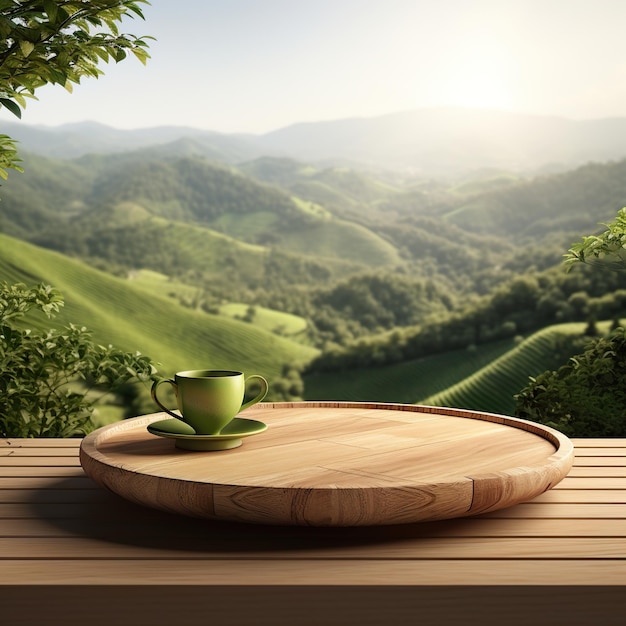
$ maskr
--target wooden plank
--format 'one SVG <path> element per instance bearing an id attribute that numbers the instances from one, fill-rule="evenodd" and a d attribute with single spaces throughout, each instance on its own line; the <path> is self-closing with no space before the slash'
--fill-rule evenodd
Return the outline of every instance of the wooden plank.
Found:
<path id="1" fill-rule="evenodd" d="M 119 623 L 122 615 L 125 624 L 160 626 L 193 626 L 208 623 L 224 626 L 320 626 L 379 626 L 386 623 L 395 626 L 415 626 L 417 615 L 421 625 L 506 626 L 526 626 L 536 624 L 587 626 L 591 623 L 612 626 L 623 626 L 623 599 L 616 588 L 559 586 L 524 588 L 517 586 L 481 587 L 457 586 L 336 586 L 330 585 L 266 586 L 233 586 L 169 585 L 133 587 L 128 586 L 108 588 L 108 596 L 102 588 L 70 585 L 62 588 L 51 586 L 37 588 L 37 602 L 32 602 L 32 589 L 17 586 L 10 589 L 11 603 L 2 610 L 6 623 L 17 626 L 48 624 L 51 616 L 63 615 L 63 626 L 108 626 Z"/>
<path id="2" fill-rule="evenodd" d="M 62 448 L 71 448 L 78 449 L 83 438 L 10 438 L 8 439 L 0 439 L 0 450 L 4 447 L 19 448 L 23 447 L 34 448 L 49 448 L 53 447 Z"/>
<path id="3" fill-rule="evenodd" d="M 64 447 L 56 446 L 54 447 L 22 447 L 0 448 L 0 462 L 4 462 L 7 457 L 49 458 L 52 463 L 56 461 L 51 457 L 78 458 L 78 448 L 74 447 Z"/>
<path id="4" fill-rule="evenodd" d="M 606 519 L 617 518 L 626 520 L 626 504 L 576 504 L 534 503 L 530 502 L 484 514 L 489 517 L 516 518 L 600 518 Z"/>
<path id="5" fill-rule="evenodd" d="M 90 478 L 83 474 L 66 477 L 43 476 L 35 477 L 24 477 L 20 476 L 10 477 L 0 477 L 0 489 L 36 489 L 41 490 L 62 488 L 63 489 L 87 489 L 103 491 L 102 487 L 98 485 Z"/>
<path id="6" fill-rule="evenodd" d="M 64 456 L 25 456 L 14 455 L 0 456 L 0 467 L 12 467 L 10 468 L 22 467 L 80 467 L 79 457 L 74 454 L 68 457 Z"/>
<path id="7" fill-rule="evenodd" d="M 91 519 L 95 518 L 110 519 L 116 516 L 125 515 L 145 516 L 150 515 L 158 516 L 161 512 L 154 509 L 137 505 L 115 496 L 110 498 L 99 498 L 90 503 L 84 502 L 71 502 L 65 503 L 41 502 L 35 499 L 31 502 L 0 503 L 0 519 L 13 518 L 41 518 L 50 520 L 70 518 L 78 518 Z"/>
<path id="8" fill-rule="evenodd" d="M 614 559 L 554 560 L 539 559 L 453 560 L 348 560 L 329 562 L 324 559 L 293 560 L 281 559 L 260 560 L 256 559 L 217 559 L 208 563 L 204 560 L 136 560 L 132 559 L 85 561 L 31 559 L 0 560 L 0 585 L 18 585 L 26 581 L 31 585 L 92 585 L 99 584 L 110 585 L 113 580 L 116 585 L 259 585 L 267 586 L 332 585 L 373 585 L 377 587 L 424 585 L 527 585 L 531 580 L 533 585 L 626 585 L 626 562 Z"/>
<path id="9" fill-rule="evenodd" d="M 626 466 L 621 466 L 619 467 L 572 467 L 572 468 L 567 476 L 575 478 L 578 477 L 587 477 L 610 478 L 619 478 L 626 477 Z"/>
<path id="10" fill-rule="evenodd" d="M 44 478 L 57 477 L 64 477 L 87 476 L 81 467 L 67 466 L 54 467 L 50 466 L 8 466 L 0 466 L 0 478 L 27 477 L 40 477 Z"/>
<path id="11" fill-rule="evenodd" d="M 145 517 L 131 520 L 121 517 L 107 519 L 65 518 L 61 521 L 38 518 L 0 518 L 0 537 L 90 537 L 119 543 L 122 536 L 125 542 L 145 543 L 157 539 L 175 545 L 177 536 L 183 535 L 186 543 L 206 540 L 207 533 L 220 531 L 223 548 L 231 544 L 233 548 L 246 546 L 248 550 L 256 549 L 263 554 L 268 553 L 274 544 L 284 547 L 296 544 L 307 545 L 311 557 L 317 543 L 328 546 L 343 542 L 348 543 L 362 542 L 365 549 L 368 544 L 374 542 L 411 539 L 417 542 L 424 537 L 513 537 L 521 539 L 527 537 L 551 537 L 557 539 L 563 537 L 626 537 L 626 525 L 622 519 L 507 519 L 467 518 L 384 529 L 351 529 L 336 533 L 315 531 L 315 535 L 281 532 L 255 529 L 255 534 L 252 540 L 249 527 L 231 528 L 226 536 L 223 526 L 217 528 L 209 523 L 178 517 L 174 519 L 165 515 L 161 518 L 150 517 L 148 524 Z"/>
<path id="12" fill-rule="evenodd" d="M 533 499 L 531 503 L 539 503 L 543 502 L 550 503 L 564 503 L 581 504 L 585 503 L 626 504 L 626 490 L 598 489 L 552 489 Z"/>
<path id="13" fill-rule="evenodd" d="M 288 545 L 283 548 L 277 540 L 270 550 L 264 550 L 259 546 L 247 548 L 234 542 L 224 545 L 217 538 L 194 542 L 193 547 L 183 538 L 169 542 L 154 540 L 119 543 L 87 537 L 23 537 L 0 538 L 0 561 L 7 559 L 65 559 L 72 560 L 123 559 L 171 559 L 202 560 L 254 558 L 265 560 L 300 560 L 394 559 L 399 561 L 433 559 L 473 559 L 477 560 L 508 559 L 524 560 L 531 559 L 605 559 L 626 560 L 626 537 L 587 537 L 527 537 L 522 540 L 517 537 L 463 537 L 423 537 L 367 544 L 353 544 L 347 541 L 328 547 L 321 544 L 316 545 L 314 553 L 302 540 L 299 545 Z"/>
<path id="14" fill-rule="evenodd" d="M 352 585 L 275 585 L 271 586 L 199 585 L 88 586 L 71 584 L 64 586 L 37 586 L 36 602 L 33 602 L 33 589 L 26 586 L 4 587 L 4 591 L 11 600 L 3 605 L 3 621 L 12 626 L 28 626 L 51 623 L 51 616 L 62 616 L 62 626 L 110 626 L 118 623 L 157 626 L 195 626 L 208 623 L 223 626 L 320 626 L 379 626 L 386 623 L 395 626 L 435 625 L 492 626 L 527 626 L 531 624 L 548 624 L 556 626 L 623 625 L 623 599 L 620 588 L 558 585 L 527 587 L 513 585 L 485 586 L 400 585 L 396 586 Z"/>
<path id="15" fill-rule="evenodd" d="M 626 448 L 626 438 L 570 438 L 576 449 L 588 447 L 619 447 Z"/>
<path id="16" fill-rule="evenodd" d="M 575 448 L 574 452 L 576 457 L 595 456 L 613 456 L 626 457 L 626 447 L 606 447 L 597 447 Z"/>
<path id="17" fill-rule="evenodd" d="M 118 497 L 103 489 L 96 489 L 92 488 L 82 489 L 78 487 L 72 489 L 59 488 L 55 489 L 48 488 L 48 489 L 35 488 L 31 489 L 0 489 L 0 504 L 7 503 L 21 503 L 25 502 L 50 503 L 67 503 L 100 502 L 106 500 L 117 500 Z"/>
<path id="18" fill-rule="evenodd" d="M 571 477 L 569 475 L 553 488 L 554 490 L 569 489 L 626 489 L 626 478 L 591 477 Z"/>
<path id="19" fill-rule="evenodd" d="M 626 455 L 622 456 L 600 456 L 576 457 L 573 467 L 606 467 L 610 466 L 615 467 L 622 467 L 626 466 Z"/>

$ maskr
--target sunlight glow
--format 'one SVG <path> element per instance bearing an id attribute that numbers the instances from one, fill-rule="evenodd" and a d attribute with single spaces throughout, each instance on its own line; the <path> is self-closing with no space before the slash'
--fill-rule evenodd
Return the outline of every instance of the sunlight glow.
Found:
<path id="1" fill-rule="evenodd" d="M 512 79 L 510 71 L 510 64 L 507 66 L 504 48 L 474 44 L 471 48 L 467 49 L 464 56 L 457 58 L 453 66 L 442 76 L 439 95 L 441 103 L 447 105 L 477 108 L 510 109 L 515 104 L 511 86 Z"/>

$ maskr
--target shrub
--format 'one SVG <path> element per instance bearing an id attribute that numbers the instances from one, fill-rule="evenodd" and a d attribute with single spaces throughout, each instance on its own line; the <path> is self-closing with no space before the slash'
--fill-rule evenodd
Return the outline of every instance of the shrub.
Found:
<path id="1" fill-rule="evenodd" d="M 156 371 L 148 357 L 119 350 L 110 345 L 104 346 L 94 343 L 88 329 L 72 324 L 64 328 L 38 332 L 26 328 L 24 317 L 31 310 L 39 311 L 51 318 L 64 303 L 60 293 L 48 285 L 41 284 L 29 288 L 22 284 L 9 285 L 5 282 L 0 285 L 0 437 L 66 437 L 83 435 L 93 428 L 90 420 L 99 391 L 100 397 L 126 383 L 151 380 Z"/>
<path id="2" fill-rule="evenodd" d="M 570 436 L 583 437 L 626 437 L 626 332 L 620 326 L 608 337 L 592 341 L 583 353 L 571 358 L 567 364 L 554 371 L 547 371 L 534 378 L 516 397 L 516 416 L 540 422 L 557 429 Z"/>

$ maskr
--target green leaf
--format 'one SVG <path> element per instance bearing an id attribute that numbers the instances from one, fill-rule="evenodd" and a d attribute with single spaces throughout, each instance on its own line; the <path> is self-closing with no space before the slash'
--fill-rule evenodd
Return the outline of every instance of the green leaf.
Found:
<path id="1" fill-rule="evenodd" d="M 0 37 L 7 37 L 11 34 L 12 30 L 12 23 L 8 20 L 3 17 L 0 17 Z"/>
<path id="2" fill-rule="evenodd" d="M 21 119 L 21 110 L 19 106 L 13 101 L 5 98 L 0 98 L 0 104 L 6 108 L 10 111 L 17 117 Z"/>
<path id="3" fill-rule="evenodd" d="M 44 0 L 43 5 L 44 5 L 44 9 L 50 21 L 53 22 L 56 20 L 58 12 L 57 10 L 58 8 L 56 3 L 52 0 Z"/>
<path id="4" fill-rule="evenodd" d="M 32 42 L 25 40 L 20 40 L 19 45 L 21 50 L 24 57 L 28 57 L 33 51 L 35 47 L 35 46 Z"/>

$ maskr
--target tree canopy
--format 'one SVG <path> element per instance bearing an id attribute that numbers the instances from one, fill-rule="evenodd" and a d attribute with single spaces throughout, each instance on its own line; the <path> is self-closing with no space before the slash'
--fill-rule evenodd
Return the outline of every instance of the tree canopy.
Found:
<path id="1" fill-rule="evenodd" d="M 148 57 L 147 40 L 152 38 L 121 33 L 119 28 L 125 16 L 144 18 L 140 4 L 150 4 L 144 0 L 0 0 L 0 110 L 4 108 L 19 118 L 28 98 L 35 98 L 35 90 L 47 84 L 60 84 L 71 92 L 73 84 L 78 84 L 84 76 L 98 78 L 103 72 L 98 66 L 98 62 L 123 61 L 130 52 L 144 64 Z M 21 170 L 14 139 L 0 134 L 0 177 L 6 179 L 8 169 Z"/>

